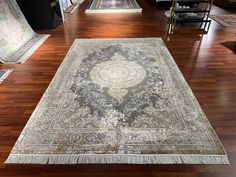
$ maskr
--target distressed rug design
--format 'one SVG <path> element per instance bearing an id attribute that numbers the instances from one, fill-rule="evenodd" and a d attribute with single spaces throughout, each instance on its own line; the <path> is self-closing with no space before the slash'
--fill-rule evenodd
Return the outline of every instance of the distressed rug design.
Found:
<path id="1" fill-rule="evenodd" d="M 228 164 L 228 159 L 225 151 L 197 101 L 163 42 L 160 38 L 137 38 L 132 39 L 77 39 L 74 43 L 32 115 L 9 155 L 6 163 L 66 164 L 89 163 L 122 163 L 145 164 Z"/>
<path id="2" fill-rule="evenodd" d="M 0 70 L 0 83 L 13 71 L 10 69 L 6 70 Z"/>
<path id="3" fill-rule="evenodd" d="M 49 35 L 36 34 L 29 25 L 20 9 L 15 0 L 1 0 L 0 3 L 0 62 L 5 63 L 23 63 L 41 44 L 47 39 Z"/>
<path id="4" fill-rule="evenodd" d="M 236 28 L 236 15 L 232 14 L 228 15 L 211 15 L 210 17 L 217 22 L 226 27 L 231 28 Z"/>
<path id="5" fill-rule="evenodd" d="M 86 11 L 86 13 L 109 13 L 118 12 L 120 13 L 125 12 L 123 13 L 132 12 L 142 12 L 142 8 L 140 8 L 140 7 L 136 1 L 137 0 L 93 0 L 90 6 Z"/>

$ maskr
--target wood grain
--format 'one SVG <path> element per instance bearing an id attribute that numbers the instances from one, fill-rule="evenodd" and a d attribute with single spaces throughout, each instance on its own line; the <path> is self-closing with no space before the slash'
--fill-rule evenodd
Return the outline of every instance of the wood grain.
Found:
<path id="1" fill-rule="evenodd" d="M 87 0 L 72 14 L 67 14 L 66 19 L 66 23 L 53 30 L 38 31 L 41 33 L 49 33 L 53 35 L 23 64 L 0 64 L 0 69 L 4 69 L 13 68 L 14 70 L 10 75 L 0 86 L 0 176 L 5 177 L 54 176 L 61 177 L 68 176 L 72 177 L 77 176 L 86 177 L 90 176 L 113 177 L 119 176 L 126 177 L 134 176 L 141 177 L 145 176 L 158 177 L 236 177 L 236 63 L 236 58 L 235 51 L 232 47 L 236 42 L 235 29 L 225 28 L 219 24 L 213 21 L 208 34 L 200 35 L 197 30 L 193 30 L 188 28 L 178 28 L 173 35 L 166 35 L 167 27 L 167 20 L 164 16 L 164 11 L 169 8 L 169 3 L 160 3 L 157 5 L 153 0 L 138 0 L 139 4 L 144 10 L 142 14 L 93 14 L 87 15 L 83 13 L 91 1 Z M 75 38 L 123 38 L 145 37 L 162 37 L 187 81 L 192 89 L 207 116 L 225 147 L 228 153 L 231 165 L 227 166 L 217 165 L 7 165 L 3 164 L 10 152 L 10 151 L 51 80 Z M 224 14 L 236 12 L 222 9 L 214 6 L 212 10 L 212 14 Z"/>

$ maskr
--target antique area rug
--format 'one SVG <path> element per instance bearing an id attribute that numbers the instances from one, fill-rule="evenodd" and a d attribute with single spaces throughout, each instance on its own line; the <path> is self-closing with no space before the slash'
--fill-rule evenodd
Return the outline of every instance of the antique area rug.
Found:
<path id="1" fill-rule="evenodd" d="M 77 39 L 74 43 L 24 129 L 13 148 L 5 163 L 67 164 L 92 163 L 120 163 L 143 164 L 228 164 L 228 159 L 225 151 L 197 101 L 163 42 L 161 38 L 134 38 L 132 39 Z"/>
<path id="2" fill-rule="evenodd" d="M 140 7 L 136 1 L 137 0 L 93 0 L 91 4 L 87 10 L 84 12 L 89 13 L 109 13 L 118 12 L 120 13 L 125 12 L 123 13 L 132 12 L 142 12 L 142 8 L 140 8 Z"/>
<path id="3" fill-rule="evenodd" d="M 210 17 L 222 25 L 229 28 L 236 28 L 236 15 L 232 14 L 228 15 L 211 15 Z"/>
<path id="4" fill-rule="evenodd" d="M 10 69 L 6 70 L 0 70 L 0 83 L 13 71 Z"/>
<path id="5" fill-rule="evenodd" d="M 1 0 L 0 3 L 0 62 L 5 63 L 22 63 L 47 39 L 49 35 L 36 34 L 31 28 L 25 18 L 15 0 Z"/>

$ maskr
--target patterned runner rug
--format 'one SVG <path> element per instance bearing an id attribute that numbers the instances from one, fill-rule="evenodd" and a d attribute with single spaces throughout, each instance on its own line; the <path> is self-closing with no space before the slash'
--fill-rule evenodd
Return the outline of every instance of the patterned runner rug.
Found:
<path id="1" fill-rule="evenodd" d="M 6 163 L 66 164 L 89 163 L 122 163 L 145 164 L 228 164 L 228 159 L 225 151 L 197 101 L 163 42 L 161 38 L 138 38 L 136 39 L 79 39 L 75 41 L 48 88 L 18 139 L 9 156 Z"/>
<path id="2" fill-rule="evenodd" d="M 228 15 L 211 15 L 210 17 L 222 25 L 229 28 L 236 28 L 236 15 L 232 14 Z"/>
<path id="3" fill-rule="evenodd" d="M 93 0 L 90 6 L 86 11 L 86 13 L 109 13 L 118 12 L 120 13 L 125 12 L 123 13 L 132 12 L 142 12 L 142 10 L 136 1 L 137 0 Z"/>
<path id="4" fill-rule="evenodd" d="M 45 35 L 37 34 L 32 30 L 21 11 L 15 0 L 1 0 L 0 3 L 0 62 L 5 63 L 22 63 L 47 39 L 49 35 Z"/>
<path id="5" fill-rule="evenodd" d="M 8 70 L 0 70 L 0 83 L 13 71 L 10 69 Z"/>

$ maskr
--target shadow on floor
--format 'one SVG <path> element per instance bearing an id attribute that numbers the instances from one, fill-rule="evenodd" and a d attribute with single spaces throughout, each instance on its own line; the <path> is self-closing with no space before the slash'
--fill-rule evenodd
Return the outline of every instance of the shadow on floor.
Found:
<path id="1" fill-rule="evenodd" d="M 228 42 L 224 42 L 220 43 L 220 44 L 229 49 L 236 54 L 236 41 L 226 41 Z"/>

